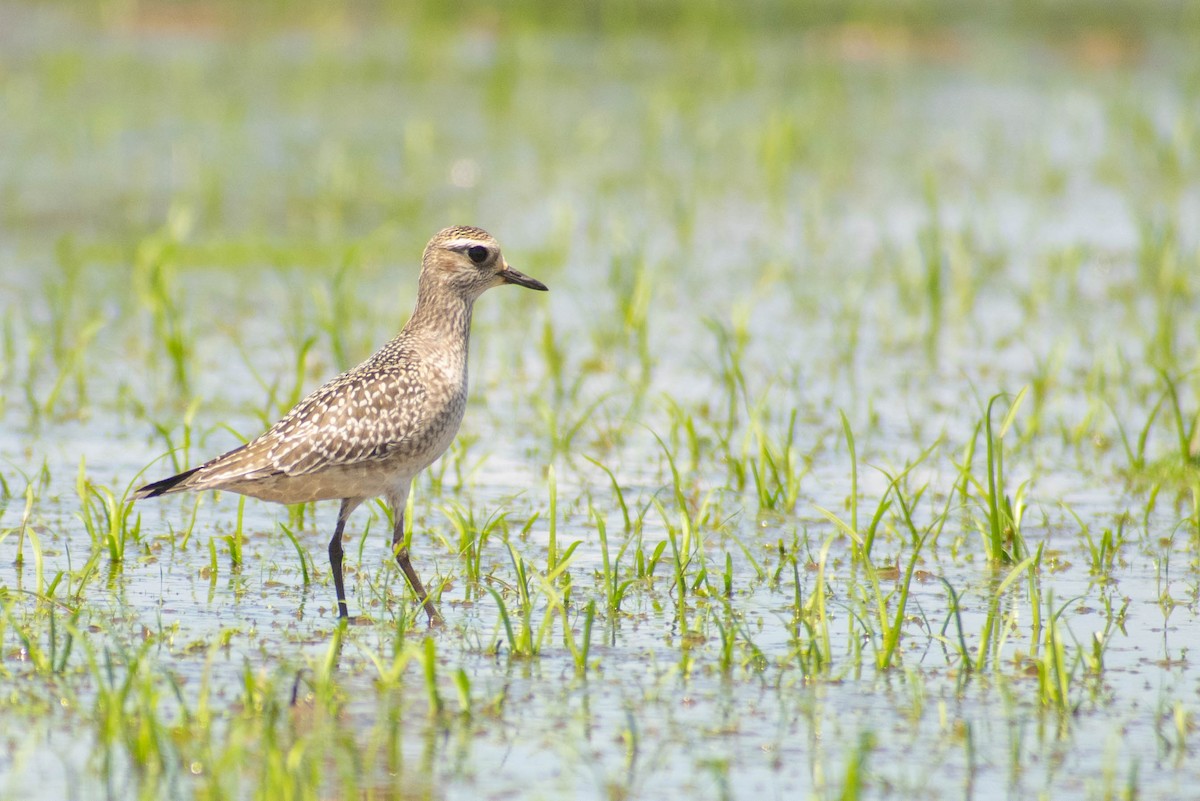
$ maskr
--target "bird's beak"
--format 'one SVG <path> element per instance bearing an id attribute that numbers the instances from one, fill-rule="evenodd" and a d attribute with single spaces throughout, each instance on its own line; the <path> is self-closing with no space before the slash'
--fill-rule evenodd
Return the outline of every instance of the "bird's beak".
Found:
<path id="1" fill-rule="evenodd" d="M 539 281 L 512 268 L 505 263 L 504 267 L 499 273 L 499 275 L 505 283 L 513 284 L 540 291 L 548 291 L 548 287 Z"/>

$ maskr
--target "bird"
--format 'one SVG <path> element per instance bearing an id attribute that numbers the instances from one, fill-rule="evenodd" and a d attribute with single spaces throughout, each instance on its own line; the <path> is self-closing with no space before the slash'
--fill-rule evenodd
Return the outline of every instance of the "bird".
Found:
<path id="1" fill-rule="evenodd" d="M 134 492 L 135 501 L 183 491 L 221 490 L 285 504 L 339 499 L 340 509 L 328 552 L 341 621 L 349 618 L 342 570 L 344 529 L 353 511 L 366 500 L 382 496 L 393 511 L 392 552 L 433 628 L 444 622 L 416 573 L 404 542 L 404 514 L 414 478 L 445 452 L 456 435 L 465 412 L 468 383 L 468 353 L 473 304 L 487 289 L 508 284 L 546 292 L 547 285 L 509 266 L 495 237 L 479 227 L 453 226 L 437 232 L 423 251 L 415 309 L 399 333 L 362 363 L 321 385 L 257 438 L 187 471 L 144 485 Z"/>

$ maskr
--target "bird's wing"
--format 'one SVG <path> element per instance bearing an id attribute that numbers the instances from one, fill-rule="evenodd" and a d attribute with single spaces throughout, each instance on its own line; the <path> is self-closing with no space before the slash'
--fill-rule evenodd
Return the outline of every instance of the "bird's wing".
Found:
<path id="1" fill-rule="evenodd" d="M 206 483 L 262 478 L 272 475 L 298 476 L 335 466 L 380 460 L 405 448 L 422 428 L 425 412 L 427 393 L 413 366 L 390 365 L 372 367 L 368 372 L 360 368 L 333 379 L 299 402 L 288 414 L 253 441 L 209 463 L 197 477 Z"/>

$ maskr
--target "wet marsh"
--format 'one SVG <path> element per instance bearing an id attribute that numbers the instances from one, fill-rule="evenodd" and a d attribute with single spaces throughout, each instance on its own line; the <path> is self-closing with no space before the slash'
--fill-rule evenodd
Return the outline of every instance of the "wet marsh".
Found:
<path id="1" fill-rule="evenodd" d="M 953 24 L 878 10 L 771 26 L 758 19 L 544 19 L 535 4 L 453 18 L 354 5 L 275 10 L 243 31 L 223 4 L 104 4 L 94 17 L 57 3 L 0 7 L 0 314 L 0 798 L 1009 798 L 1177 798 L 1197 785 L 1200 421 L 1200 19 L 1112 10 L 1065 24 Z M 550 285 L 549 296 L 499 288 L 475 306 L 469 411 L 455 446 L 416 483 L 409 510 L 415 563 L 447 621 L 432 635 L 388 552 L 387 510 L 364 504 L 348 525 L 345 576 L 354 625 L 339 628 L 325 551 L 337 504 L 284 508 L 222 493 L 129 503 L 131 490 L 252 438 L 307 392 L 389 340 L 411 311 L 421 247 L 435 230 L 453 223 L 481 225 L 498 236 L 512 265 Z"/>

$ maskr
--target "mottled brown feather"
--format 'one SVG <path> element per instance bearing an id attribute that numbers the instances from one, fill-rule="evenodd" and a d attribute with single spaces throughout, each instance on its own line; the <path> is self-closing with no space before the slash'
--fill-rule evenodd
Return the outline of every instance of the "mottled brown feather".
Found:
<path id="1" fill-rule="evenodd" d="M 424 250 L 416 310 L 399 335 L 361 364 L 323 384 L 255 440 L 207 462 L 175 483 L 157 482 L 158 493 L 219 488 L 292 502 L 332 497 L 371 497 L 409 479 L 441 455 L 455 435 L 466 406 L 468 346 L 473 301 L 486 289 L 506 282 L 500 273 L 508 269 L 492 236 L 478 227 L 458 226 L 439 231 Z M 488 248 L 491 255 L 484 265 L 473 265 L 462 254 L 474 244 Z M 321 482 L 296 480 L 319 473 L 328 473 Z M 155 493 L 138 491 L 138 498 Z"/>

